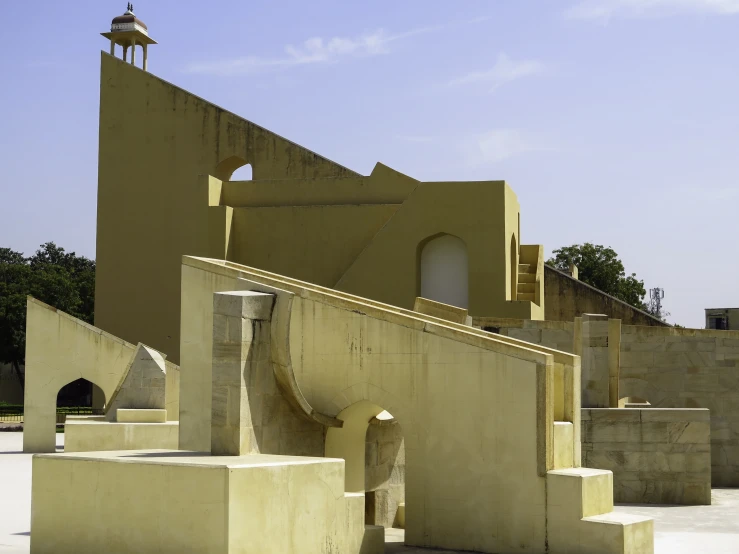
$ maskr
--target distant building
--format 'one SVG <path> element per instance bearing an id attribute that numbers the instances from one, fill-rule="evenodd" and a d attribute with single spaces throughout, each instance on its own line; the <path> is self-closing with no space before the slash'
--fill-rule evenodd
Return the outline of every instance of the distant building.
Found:
<path id="1" fill-rule="evenodd" d="M 706 329 L 727 330 L 739 330 L 739 308 L 722 308 L 718 309 L 705 309 L 706 321 Z"/>

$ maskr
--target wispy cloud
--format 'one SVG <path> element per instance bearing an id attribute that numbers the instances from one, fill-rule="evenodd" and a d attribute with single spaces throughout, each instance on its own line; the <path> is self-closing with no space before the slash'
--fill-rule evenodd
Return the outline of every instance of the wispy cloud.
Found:
<path id="1" fill-rule="evenodd" d="M 401 141 L 417 143 L 428 143 L 433 142 L 436 140 L 434 136 L 414 135 L 396 135 L 394 138 Z"/>
<path id="2" fill-rule="evenodd" d="M 471 137 L 462 143 L 468 164 L 473 166 L 497 163 L 528 152 L 545 149 L 538 142 L 521 130 L 515 129 L 495 129 Z"/>
<path id="3" fill-rule="evenodd" d="M 449 86 L 455 86 L 475 84 L 483 84 L 489 87 L 491 92 L 496 90 L 501 86 L 519 79 L 535 75 L 544 71 L 545 67 L 542 62 L 534 60 L 513 60 L 504 53 L 500 53 L 494 66 L 488 70 L 472 72 L 460 77 L 454 79 L 449 82 Z"/>
<path id="4" fill-rule="evenodd" d="M 739 14 L 739 0 L 583 0 L 569 8 L 565 13 L 566 17 L 573 19 L 582 19 L 606 21 L 615 17 L 636 18 L 659 17 L 683 14 L 711 14 L 724 15 Z"/>
<path id="5" fill-rule="evenodd" d="M 520 131 L 515 129 L 499 129 L 490 131 L 480 136 L 477 141 L 480 154 L 485 162 L 493 163 L 501 161 L 536 149 L 529 139 Z"/>
<path id="6" fill-rule="evenodd" d="M 381 28 L 371 32 L 352 37 L 335 37 L 329 38 L 317 37 L 309 38 L 297 46 L 289 44 L 284 47 L 281 55 L 270 57 L 252 56 L 190 63 L 184 70 L 189 73 L 198 73 L 225 76 L 279 70 L 298 66 L 335 63 L 345 59 L 382 55 L 391 53 L 391 44 L 416 36 L 482 23 L 491 19 L 491 16 L 481 16 L 472 19 L 452 22 L 441 25 L 432 25 L 414 28 L 409 30 L 393 33 Z"/>

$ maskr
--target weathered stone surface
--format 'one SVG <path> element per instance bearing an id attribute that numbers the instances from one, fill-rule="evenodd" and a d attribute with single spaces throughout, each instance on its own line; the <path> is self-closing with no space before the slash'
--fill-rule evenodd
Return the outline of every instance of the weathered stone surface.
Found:
<path id="1" fill-rule="evenodd" d="M 710 504 L 711 476 L 710 415 L 708 410 L 697 410 L 648 408 L 644 409 L 582 409 L 583 466 L 611 470 L 614 478 L 614 498 L 615 502 L 673 504 Z"/>
<path id="2" fill-rule="evenodd" d="M 166 409 L 166 366 L 164 357 L 158 352 L 142 344 L 139 344 L 123 378 L 113 394 L 106 408 L 106 420 L 111 422 L 116 421 L 117 409 L 149 409 L 162 410 Z"/>

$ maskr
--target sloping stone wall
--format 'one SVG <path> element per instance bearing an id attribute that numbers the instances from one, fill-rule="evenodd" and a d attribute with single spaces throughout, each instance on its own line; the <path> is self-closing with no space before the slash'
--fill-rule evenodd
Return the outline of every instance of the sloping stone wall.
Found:
<path id="1" fill-rule="evenodd" d="M 545 265 L 545 321 L 571 321 L 585 313 L 604 314 L 610 318 L 621 319 L 625 324 L 665 327 L 665 323 L 647 313 L 642 311 L 579 280 L 550 266 Z"/>
<path id="2" fill-rule="evenodd" d="M 573 341 L 574 325 L 572 321 L 546 321 L 503 318 L 473 317 L 473 326 L 503 335 L 573 354 Z"/>
<path id="3" fill-rule="evenodd" d="M 582 460 L 585 467 L 607 469 L 613 472 L 615 502 L 632 503 L 707 505 L 711 503 L 710 411 L 702 409 L 582 409 Z"/>

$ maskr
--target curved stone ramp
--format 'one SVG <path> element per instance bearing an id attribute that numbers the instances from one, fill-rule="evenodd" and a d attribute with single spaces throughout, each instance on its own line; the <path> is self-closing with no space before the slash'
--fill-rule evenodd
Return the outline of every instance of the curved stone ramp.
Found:
<path id="1" fill-rule="evenodd" d="M 301 390 L 294 373 L 290 355 L 290 333 L 291 311 L 294 294 L 290 292 L 247 279 L 240 279 L 243 285 L 253 291 L 273 294 L 275 298 L 270 327 L 271 340 L 270 345 L 273 372 L 278 385 L 288 403 L 304 418 L 329 428 L 339 428 L 344 424 L 340 419 L 320 413 L 311 406 Z"/>

